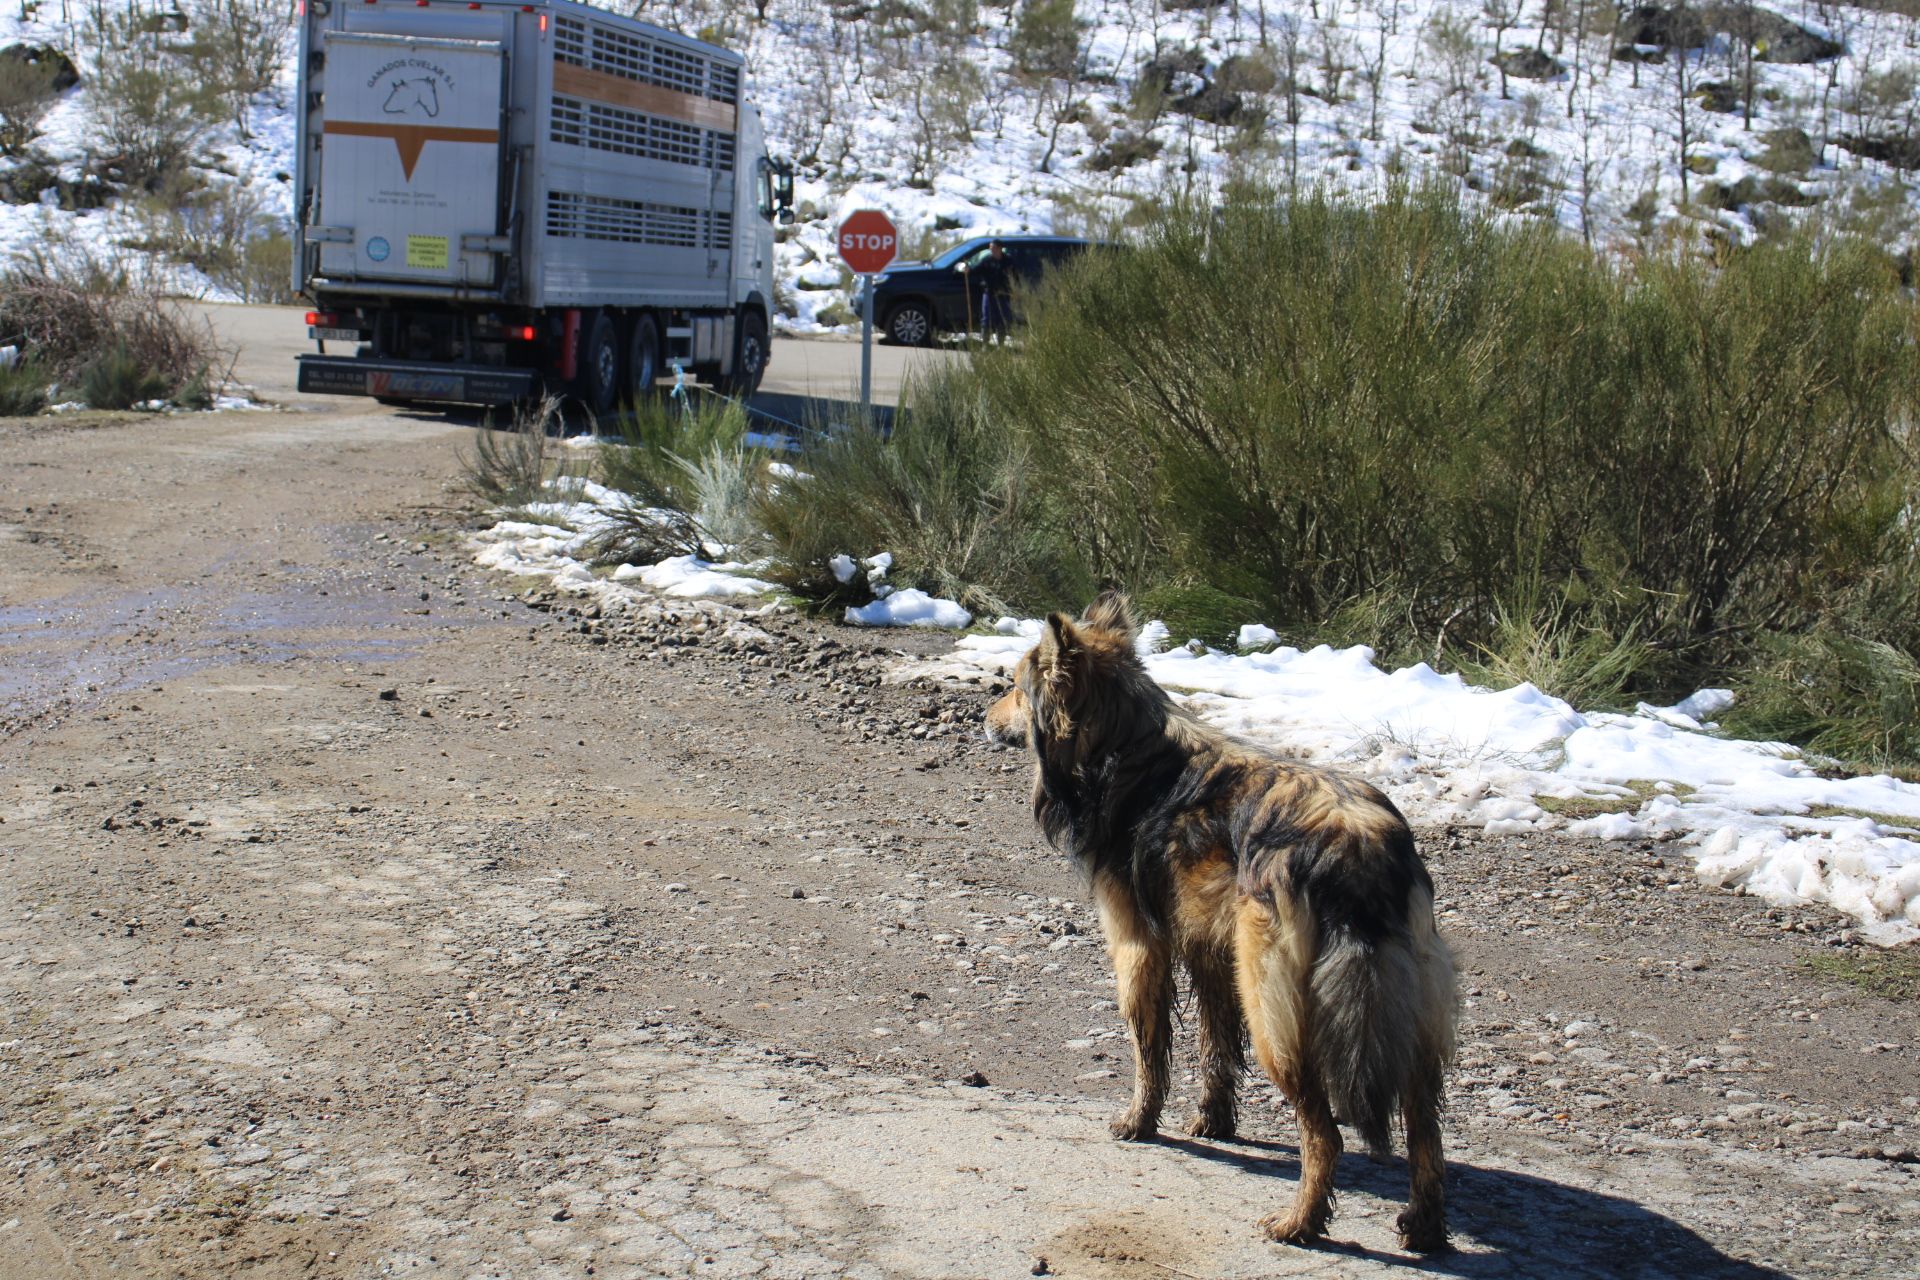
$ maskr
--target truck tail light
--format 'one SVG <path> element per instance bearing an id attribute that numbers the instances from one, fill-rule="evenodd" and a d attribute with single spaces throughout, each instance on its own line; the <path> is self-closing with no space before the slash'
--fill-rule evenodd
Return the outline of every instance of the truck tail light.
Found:
<path id="1" fill-rule="evenodd" d="M 510 338 L 523 342 L 533 342 L 536 337 L 536 327 L 529 325 L 511 328 L 508 332 Z"/>
<path id="2" fill-rule="evenodd" d="M 310 326 L 329 327 L 337 325 L 339 317 L 333 313 L 326 313 L 311 311 L 305 314 L 305 323 Z"/>

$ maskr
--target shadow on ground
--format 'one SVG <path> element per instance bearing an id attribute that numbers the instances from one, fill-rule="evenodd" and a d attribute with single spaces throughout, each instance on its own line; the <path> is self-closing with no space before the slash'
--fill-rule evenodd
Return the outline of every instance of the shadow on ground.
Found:
<path id="1" fill-rule="evenodd" d="M 867 409 L 854 401 L 789 393 L 762 392 L 743 402 L 756 445 L 786 452 L 804 452 L 821 439 L 869 423 L 883 434 L 891 432 L 895 409 L 881 404 Z M 473 405 L 414 403 L 396 407 L 397 416 L 476 427 L 512 425 L 516 420 L 513 406 L 482 409 Z M 597 422 L 571 403 L 562 410 L 560 428 L 567 436 L 593 432 L 602 436 L 618 435 L 618 419 Z M 706 388 L 695 388 L 693 395 L 718 397 L 718 393 Z"/>
<path id="2" fill-rule="evenodd" d="M 1369 1260 L 1413 1273 L 1477 1278 L 1523 1276 L 1687 1277 L 1692 1280 L 1778 1280 L 1788 1273 L 1728 1256 L 1692 1229 L 1632 1201 L 1509 1170 L 1485 1168 L 1449 1160 L 1447 1184 L 1448 1219 L 1456 1248 L 1452 1253 L 1430 1257 L 1374 1250 L 1343 1238 L 1338 1210 L 1321 1252 Z M 1249 1224 L 1291 1198 L 1298 1167 L 1296 1148 L 1284 1144 L 1249 1140 L 1223 1145 L 1186 1138 L 1162 1137 L 1161 1142 L 1204 1159 L 1228 1164 L 1271 1181 L 1248 1195 Z M 1349 1153 L 1339 1161 L 1337 1188 L 1368 1193 L 1398 1207 L 1407 1194 L 1407 1167 L 1399 1157 L 1382 1161 Z"/>

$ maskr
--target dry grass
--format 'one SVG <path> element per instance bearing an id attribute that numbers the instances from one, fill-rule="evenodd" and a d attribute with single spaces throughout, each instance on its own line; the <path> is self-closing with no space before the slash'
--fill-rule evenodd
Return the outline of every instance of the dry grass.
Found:
<path id="1" fill-rule="evenodd" d="M 163 295 L 153 279 L 83 253 L 54 250 L 19 263 L 0 275 L 0 333 L 15 341 L 56 383 L 71 384 L 109 353 L 120 353 L 172 395 L 193 384 L 218 385 L 232 359 L 219 345 L 209 323 Z"/>
<path id="2" fill-rule="evenodd" d="M 1802 957 L 1799 963 L 1802 969 L 1815 976 L 1844 983 L 1870 995 L 1893 1001 L 1920 1001 L 1920 948 L 1910 946 L 1884 951 L 1818 953 Z"/>
<path id="3" fill-rule="evenodd" d="M 1673 784 L 1670 790 L 1663 790 L 1653 781 L 1635 780 L 1625 784 L 1632 794 L 1620 796 L 1585 795 L 1569 797 L 1535 796 L 1533 802 L 1541 809 L 1571 822 L 1609 814 L 1636 812 L 1656 796 L 1669 795 L 1678 802 L 1684 802 L 1696 789 L 1684 784 Z"/>

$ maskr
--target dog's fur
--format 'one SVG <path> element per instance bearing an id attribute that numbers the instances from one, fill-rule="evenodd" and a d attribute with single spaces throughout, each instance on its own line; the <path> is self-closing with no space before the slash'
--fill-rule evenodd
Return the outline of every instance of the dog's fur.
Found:
<path id="1" fill-rule="evenodd" d="M 1036 760 L 1033 813 L 1051 843 L 1071 854 L 1091 878 L 1135 1051 L 1136 1075 L 1133 1103 L 1110 1126 L 1117 1137 L 1138 1141 L 1154 1135 L 1168 1086 L 1175 957 L 1191 975 L 1202 1059 L 1200 1107 L 1187 1132 L 1215 1138 L 1232 1136 L 1246 1033 L 1258 1064 L 1293 1103 L 1300 1123 L 1301 1178 L 1293 1206 L 1261 1221 L 1271 1239 L 1303 1243 L 1321 1237 L 1331 1216 L 1334 1168 L 1342 1146 L 1336 1115 L 1382 1152 L 1396 1116 L 1404 1122 L 1411 1170 L 1411 1201 L 1397 1222 L 1406 1248 L 1426 1252 L 1445 1249 L 1444 1172 L 1439 1123 L 1443 1069 L 1451 1058 L 1456 1016 L 1453 958 L 1434 928 L 1432 883 L 1403 817 L 1381 791 L 1355 778 L 1279 758 L 1217 732 L 1177 707 L 1150 677 L 1135 652 L 1135 625 L 1125 598 L 1108 592 L 1078 622 L 1057 613 L 1015 672 L 1015 687 L 988 710 L 988 734 L 997 742 L 1028 745 Z"/>

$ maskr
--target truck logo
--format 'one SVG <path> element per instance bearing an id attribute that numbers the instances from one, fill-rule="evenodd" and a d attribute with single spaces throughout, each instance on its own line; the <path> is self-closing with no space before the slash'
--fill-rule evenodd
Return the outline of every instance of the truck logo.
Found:
<path id="1" fill-rule="evenodd" d="M 389 115 L 405 114 L 416 108 L 428 118 L 436 118 L 439 114 L 439 101 L 436 82 L 428 76 L 415 79 L 404 79 L 393 82 L 382 112 Z"/>
<path id="2" fill-rule="evenodd" d="M 422 151 L 428 142 L 441 142 L 498 144 L 499 130 L 432 125 L 333 120 L 326 120 L 323 130 L 326 135 L 380 138 L 391 139 L 397 148 L 405 180 L 411 181 Z"/>

